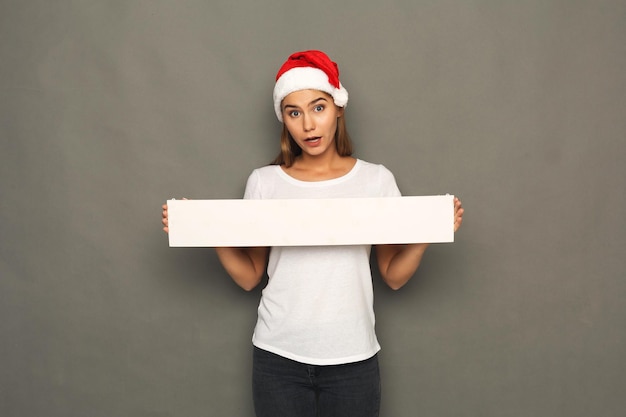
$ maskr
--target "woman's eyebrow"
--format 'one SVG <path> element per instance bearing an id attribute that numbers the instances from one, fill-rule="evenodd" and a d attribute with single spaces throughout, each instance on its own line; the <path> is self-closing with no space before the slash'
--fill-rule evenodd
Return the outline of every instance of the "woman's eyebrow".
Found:
<path id="1" fill-rule="evenodd" d="M 319 98 L 312 100 L 308 105 L 308 106 L 312 106 L 319 102 L 320 101 L 329 101 L 324 97 L 319 97 Z M 283 106 L 284 109 L 291 108 L 299 108 L 299 106 L 292 104 L 291 104 L 288 103 Z"/>
<path id="2" fill-rule="evenodd" d="M 328 100 L 324 97 L 320 97 L 314 100 L 309 103 L 309 106 L 311 106 L 315 104 L 320 101 L 326 101 Z"/>

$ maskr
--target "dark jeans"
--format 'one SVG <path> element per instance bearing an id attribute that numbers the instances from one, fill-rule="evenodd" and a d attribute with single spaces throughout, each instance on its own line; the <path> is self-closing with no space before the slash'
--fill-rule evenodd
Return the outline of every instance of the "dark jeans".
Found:
<path id="1" fill-rule="evenodd" d="M 319 366 L 300 363 L 263 350 L 255 347 L 253 355 L 253 395 L 256 417 L 378 417 L 380 405 L 380 377 L 377 355 L 363 361 L 340 365 Z"/>

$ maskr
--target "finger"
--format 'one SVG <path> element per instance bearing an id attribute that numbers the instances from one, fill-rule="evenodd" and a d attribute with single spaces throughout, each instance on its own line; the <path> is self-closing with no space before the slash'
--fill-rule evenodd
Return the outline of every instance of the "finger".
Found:
<path id="1" fill-rule="evenodd" d="M 463 220 L 463 214 L 464 210 L 460 208 L 455 217 L 454 228 L 455 233 L 458 230 L 462 224 Z"/>

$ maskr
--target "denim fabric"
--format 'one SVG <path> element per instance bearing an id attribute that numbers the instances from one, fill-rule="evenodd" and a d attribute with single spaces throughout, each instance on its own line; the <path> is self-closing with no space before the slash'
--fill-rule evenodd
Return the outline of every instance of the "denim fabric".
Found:
<path id="1" fill-rule="evenodd" d="M 380 405 L 380 377 L 377 355 L 364 361 L 340 365 L 319 366 L 300 363 L 263 350 L 255 347 L 253 355 L 253 395 L 256 417 L 378 417 Z"/>

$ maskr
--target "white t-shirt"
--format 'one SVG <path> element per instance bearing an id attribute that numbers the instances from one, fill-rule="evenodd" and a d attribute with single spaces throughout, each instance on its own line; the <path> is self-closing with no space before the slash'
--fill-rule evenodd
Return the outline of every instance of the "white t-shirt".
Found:
<path id="1" fill-rule="evenodd" d="M 371 245 L 352 245 L 347 246 L 289 247 L 271 247 L 267 271 L 269 278 L 268 284 L 263 290 L 258 312 L 258 318 L 253 337 L 253 344 L 260 348 L 299 362 L 316 365 L 330 365 L 354 362 L 372 357 L 380 349 L 375 332 L 372 280 L 369 261 Z M 337 198 L 398 197 L 400 193 L 392 173 L 383 166 L 358 160 L 351 171 L 341 177 L 329 180 L 312 182 L 300 181 L 286 174 L 280 166 L 272 165 L 254 170 L 248 179 L 244 199 Z M 316 222 L 315 212 L 305 212 L 300 214 L 302 222 Z M 336 213 L 347 218 L 351 213 Z"/>

